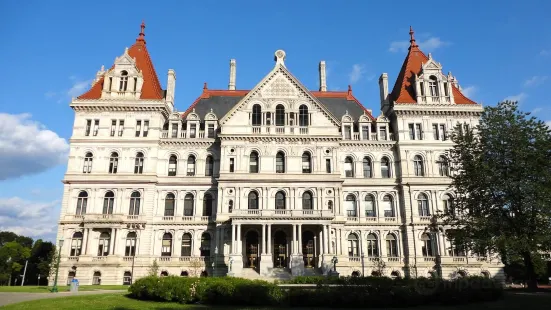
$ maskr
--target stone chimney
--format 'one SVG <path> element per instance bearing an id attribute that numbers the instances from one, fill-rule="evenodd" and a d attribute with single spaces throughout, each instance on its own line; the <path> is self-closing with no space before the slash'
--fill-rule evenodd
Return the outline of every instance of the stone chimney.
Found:
<path id="1" fill-rule="evenodd" d="M 176 75 L 174 70 L 169 68 L 168 73 L 168 79 L 167 84 L 166 99 L 167 103 L 168 103 L 173 106 L 174 104 L 175 87 Z"/>
<path id="2" fill-rule="evenodd" d="M 319 90 L 323 92 L 327 91 L 326 78 L 326 66 L 325 61 L 320 61 L 319 66 L 319 78 L 320 86 Z"/>
<path id="3" fill-rule="evenodd" d="M 231 59 L 230 62 L 230 76 L 229 81 L 228 90 L 235 90 L 236 88 L 236 63 L 235 59 Z"/>
<path id="4" fill-rule="evenodd" d="M 387 73 L 382 73 L 379 79 L 380 96 L 381 106 L 381 107 L 387 104 L 388 104 L 388 77 Z"/>

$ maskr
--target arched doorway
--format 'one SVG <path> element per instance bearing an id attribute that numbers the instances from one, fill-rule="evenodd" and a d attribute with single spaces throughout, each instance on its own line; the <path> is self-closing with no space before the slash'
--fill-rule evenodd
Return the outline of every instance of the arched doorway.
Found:
<path id="1" fill-rule="evenodd" d="M 277 231 L 274 236 L 274 267 L 279 268 L 283 268 L 287 266 L 287 238 L 286 234 L 282 231 Z"/>
<path id="2" fill-rule="evenodd" d="M 302 248 L 303 252 L 304 266 L 307 268 L 313 268 L 315 265 L 315 253 L 314 238 L 314 234 L 310 231 L 304 231 L 302 234 Z"/>
<path id="3" fill-rule="evenodd" d="M 246 253 L 247 259 L 245 263 L 245 267 L 254 268 L 258 266 L 259 244 L 258 232 L 252 230 L 246 233 Z"/>

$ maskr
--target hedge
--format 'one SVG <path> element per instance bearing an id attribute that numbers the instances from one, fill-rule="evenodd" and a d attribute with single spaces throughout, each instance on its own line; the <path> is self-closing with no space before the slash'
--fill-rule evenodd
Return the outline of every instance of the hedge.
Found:
<path id="1" fill-rule="evenodd" d="M 428 279 L 393 279 L 381 277 L 361 277 L 347 278 L 325 277 L 298 277 L 288 282 L 299 284 L 319 284 L 315 287 L 288 287 L 264 281 L 225 277 L 214 278 L 162 277 L 151 276 L 137 280 L 129 288 L 130 296 L 138 299 L 175 302 L 190 304 L 257 306 L 304 307 L 352 308 L 360 306 L 364 308 L 383 307 L 410 307 L 424 305 L 446 305 L 497 300 L 503 295 L 502 285 L 491 280 L 480 277 L 473 277 L 454 280 Z"/>

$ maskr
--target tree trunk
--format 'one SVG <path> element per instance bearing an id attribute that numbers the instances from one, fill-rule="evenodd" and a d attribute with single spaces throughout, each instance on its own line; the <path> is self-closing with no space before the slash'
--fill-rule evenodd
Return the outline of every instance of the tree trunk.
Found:
<path id="1" fill-rule="evenodd" d="M 537 290 L 538 286 L 537 281 L 537 277 L 536 275 L 534 266 L 532 256 L 530 252 L 523 252 L 522 255 L 526 271 L 527 281 L 529 291 L 530 290 Z"/>

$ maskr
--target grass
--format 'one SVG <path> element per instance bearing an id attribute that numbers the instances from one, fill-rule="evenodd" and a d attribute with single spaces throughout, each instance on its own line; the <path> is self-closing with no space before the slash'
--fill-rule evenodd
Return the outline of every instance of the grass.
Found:
<path id="1" fill-rule="evenodd" d="M 82 310 L 102 310 L 106 309 L 117 310 L 160 310 L 183 309 L 246 309 L 245 307 L 225 307 L 221 308 L 209 306 L 193 305 L 183 305 L 175 303 L 165 303 L 133 300 L 122 294 L 102 294 L 100 295 L 88 295 L 59 298 L 36 300 L 6 306 L 1 309 L 8 310 L 25 310 L 30 309 L 53 310 L 77 309 Z M 453 306 L 437 307 L 416 307 L 411 309 L 420 310 L 433 310 L 437 309 L 454 310 L 471 310 L 474 308 L 480 309 L 484 308 L 489 309 L 501 309 L 505 310 L 510 309 L 547 309 L 551 301 L 551 294 L 547 293 L 517 293 L 507 292 L 504 299 L 494 302 Z M 253 309 L 262 309 L 256 307 Z"/>
<path id="2" fill-rule="evenodd" d="M 43 286 L 0 286 L 0 292 L 14 292 L 37 293 L 50 293 L 51 287 Z M 84 291 L 107 290 L 128 290 L 129 286 L 125 285 L 79 285 L 79 291 Z M 65 292 L 70 291 L 70 286 L 58 286 L 58 292 Z"/>

